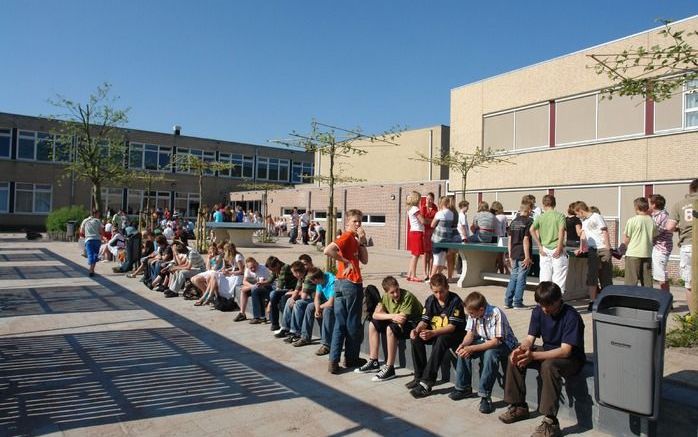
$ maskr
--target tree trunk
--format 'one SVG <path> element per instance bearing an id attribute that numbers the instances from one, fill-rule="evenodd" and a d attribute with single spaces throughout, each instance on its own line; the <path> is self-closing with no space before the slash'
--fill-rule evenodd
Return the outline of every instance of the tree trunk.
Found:
<path id="1" fill-rule="evenodd" d="M 691 291 L 688 297 L 688 303 L 690 314 L 694 316 L 698 316 L 698 290 L 696 289 L 698 284 L 698 256 L 694 248 L 692 255 L 691 263 L 692 267 L 691 286 Z M 692 237 L 693 247 L 696 247 L 698 240 L 698 221 L 694 215 L 692 222 Z M 693 215 L 698 211 L 698 200 L 693 200 Z"/>
<path id="2" fill-rule="evenodd" d="M 335 151 L 334 142 L 330 146 L 329 160 L 330 158 L 329 173 L 329 196 L 327 220 L 326 245 L 334 241 L 336 232 L 336 218 L 334 204 L 334 163 Z M 328 257 L 326 259 L 326 271 L 333 271 L 336 266 L 335 262 L 332 258 Z"/>
<path id="3" fill-rule="evenodd" d="M 104 212 L 102 210 L 101 185 L 101 182 L 93 179 L 92 196 L 92 208 L 100 212 Z"/>
<path id="4" fill-rule="evenodd" d="M 201 222 L 200 231 L 196 236 L 196 243 L 197 251 L 203 254 L 204 248 L 204 241 L 206 232 L 205 231 L 206 227 L 205 222 L 205 217 L 200 213 L 198 213 Z M 200 169 L 198 176 L 198 189 L 200 204 L 199 211 L 202 210 L 201 206 L 203 202 L 203 169 Z"/>

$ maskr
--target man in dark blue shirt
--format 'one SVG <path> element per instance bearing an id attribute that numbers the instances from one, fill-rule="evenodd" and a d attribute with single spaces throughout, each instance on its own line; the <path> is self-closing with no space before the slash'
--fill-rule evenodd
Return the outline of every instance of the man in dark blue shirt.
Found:
<path id="1" fill-rule="evenodd" d="M 520 345 L 512 351 L 507 369 L 504 398 L 509 405 L 508 410 L 499 417 L 502 422 L 511 423 L 528 418 L 529 412 L 526 397 L 525 375 L 528 368 L 533 368 L 539 371 L 542 382 L 539 410 L 545 417 L 532 436 L 557 436 L 561 434 L 557 417 L 562 381 L 562 377 L 568 377 L 576 374 L 582 369 L 586 358 L 584 350 L 584 324 L 578 312 L 571 306 L 563 302 L 561 290 L 554 282 L 545 281 L 540 283 L 535 292 L 535 299 L 538 305 L 532 312 L 528 335 Z M 533 346 L 537 337 L 542 337 L 543 347 Z"/>

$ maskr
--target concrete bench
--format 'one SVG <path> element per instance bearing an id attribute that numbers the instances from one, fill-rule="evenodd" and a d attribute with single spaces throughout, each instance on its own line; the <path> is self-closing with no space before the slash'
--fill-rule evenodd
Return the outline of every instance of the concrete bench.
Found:
<path id="1" fill-rule="evenodd" d="M 264 229 L 264 225 L 257 223 L 210 222 L 206 222 L 206 226 L 207 230 L 211 230 L 213 233 L 214 242 L 221 242 L 225 240 L 233 243 L 237 247 L 248 247 L 253 245 L 253 237 L 254 233 Z"/>

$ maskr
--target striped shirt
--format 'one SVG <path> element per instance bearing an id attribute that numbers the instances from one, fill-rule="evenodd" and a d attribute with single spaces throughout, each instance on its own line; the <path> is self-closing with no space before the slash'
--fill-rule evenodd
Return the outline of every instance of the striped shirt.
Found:
<path id="1" fill-rule="evenodd" d="M 490 340 L 494 338 L 500 338 L 503 344 L 505 344 L 510 350 L 514 348 L 518 345 L 518 341 L 505 315 L 498 307 L 488 304 L 485 309 L 483 317 L 476 319 L 469 317 L 466 326 L 466 331 L 475 330 L 475 334 L 485 340 Z"/>
<path id="2" fill-rule="evenodd" d="M 657 235 L 653 241 L 653 248 L 663 254 L 667 255 L 671 253 L 673 248 L 673 236 L 672 232 L 667 231 L 666 227 L 669 216 L 667 210 L 663 210 L 652 213 L 652 218 L 657 228 Z"/>

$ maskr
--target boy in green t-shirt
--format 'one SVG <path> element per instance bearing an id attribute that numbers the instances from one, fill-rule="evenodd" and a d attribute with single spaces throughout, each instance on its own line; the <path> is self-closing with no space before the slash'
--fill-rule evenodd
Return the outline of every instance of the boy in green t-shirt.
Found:
<path id="1" fill-rule="evenodd" d="M 546 281 L 551 281 L 556 283 L 560 288 L 564 295 L 569 261 L 564 247 L 566 226 L 565 216 L 561 213 L 555 210 L 556 200 L 553 195 L 545 195 L 542 200 L 543 204 L 543 213 L 536 217 L 531 227 L 531 235 L 536 244 L 539 249 L 540 259 L 540 267 L 539 278 L 541 282 Z"/>
<path id="2" fill-rule="evenodd" d="M 421 304 L 412 293 L 399 287 L 397 280 L 391 276 L 387 276 L 382 282 L 382 286 L 385 292 L 373 313 L 371 323 L 369 327 L 369 359 L 366 364 L 354 370 L 358 373 L 378 372 L 371 380 L 376 381 L 384 381 L 395 378 L 394 364 L 397 350 L 398 339 L 409 339 L 411 330 L 415 328 L 419 322 L 423 309 Z M 381 334 L 385 334 L 387 338 L 387 354 L 385 366 L 379 367 L 378 358 Z"/>
<path id="3" fill-rule="evenodd" d="M 636 286 L 639 279 L 641 286 L 652 287 L 652 257 L 653 240 L 657 234 L 657 227 L 653 220 L 649 214 L 649 203 L 645 197 L 639 197 L 634 200 L 634 204 L 636 215 L 628 220 L 626 224 L 623 236 L 623 242 L 627 247 L 625 254 L 625 285 Z"/>

